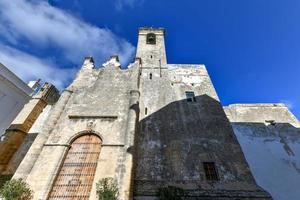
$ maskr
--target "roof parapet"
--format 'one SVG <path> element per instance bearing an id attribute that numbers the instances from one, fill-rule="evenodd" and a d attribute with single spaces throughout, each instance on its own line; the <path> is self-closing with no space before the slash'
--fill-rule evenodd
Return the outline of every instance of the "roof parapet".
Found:
<path id="1" fill-rule="evenodd" d="M 92 56 L 87 56 L 86 58 L 85 56 L 84 62 L 82 66 L 82 68 L 89 69 L 94 69 L 95 68 L 94 61 Z"/>
<path id="2" fill-rule="evenodd" d="M 112 67 L 112 66 L 116 67 L 121 68 L 121 64 L 120 64 L 118 55 L 112 55 L 109 60 L 102 65 L 104 67 Z"/>

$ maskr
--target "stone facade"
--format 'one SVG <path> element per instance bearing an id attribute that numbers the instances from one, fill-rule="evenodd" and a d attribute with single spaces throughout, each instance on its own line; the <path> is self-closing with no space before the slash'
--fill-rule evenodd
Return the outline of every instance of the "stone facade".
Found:
<path id="1" fill-rule="evenodd" d="M 99 69 L 95 69 L 92 58 L 87 57 L 81 69 L 72 84 L 63 92 L 60 98 L 53 108 L 47 120 L 39 134 L 23 160 L 14 177 L 26 179 L 35 193 L 34 199 L 47 199 L 56 175 L 60 169 L 60 165 L 73 139 L 84 134 L 94 134 L 100 137 L 102 141 L 102 146 L 93 183 L 90 199 L 96 199 L 96 194 L 95 187 L 98 180 L 108 177 L 112 177 L 119 183 L 120 199 L 127 199 L 131 196 L 132 172 L 133 143 L 138 113 L 138 102 L 139 94 L 138 87 L 139 69 L 140 65 L 138 60 L 134 63 L 126 70 L 122 70 L 116 56 L 114 56 Z"/>
<path id="2" fill-rule="evenodd" d="M 61 168 L 69 158 L 65 158 L 75 139 L 85 134 L 94 135 L 101 138 L 102 146 L 95 173 L 91 182 L 92 187 L 87 199 L 96 199 L 96 183 L 103 178 L 112 177 L 118 183 L 120 200 L 135 199 L 156 199 L 158 189 L 165 186 L 174 186 L 179 187 L 186 191 L 189 199 L 272 199 L 270 195 L 257 185 L 251 173 L 229 121 L 220 103 L 216 92 L 204 65 L 176 64 L 168 64 L 165 50 L 164 37 L 164 29 L 141 28 L 139 31 L 138 44 L 135 62 L 131 64 L 125 69 L 121 69 L 117 56 L 113 56 L 99 68 L 95 68 L 92 57 L 86 58 L 80 70 L 69 87 L 64 90 L 56 104 L 34 124 L 35 130 L 38 134 L 16 172 L 13 178 L 22 178 L 26 180 L 34 191 L 34 200 L 47 199 L 56 181 Z M 207 180 L 207 173 L 204 168 L 203 162 L 215 163 L 217 180 Z M 66 179 L 62 187 L 68 187 L 75 179 Z M 65 198 L 79 199 L 80 191 L 74 196 Z M 187 93 L 195 95 L 187 100 Z M 77 183 L 85 180 L 76 178 Z"/>

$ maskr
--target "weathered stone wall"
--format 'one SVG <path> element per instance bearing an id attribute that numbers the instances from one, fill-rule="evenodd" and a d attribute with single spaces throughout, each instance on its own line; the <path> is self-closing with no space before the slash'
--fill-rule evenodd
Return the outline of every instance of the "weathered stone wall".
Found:
<path id="1" fill-rule="evenodd" d="M 230 120 L 236 136 L 241 146 L 251 170 L 258 184 L 270 192 L 275 200 L 298 200 L 300 195 L 298 187 L 300 183 L 300 133 L 299 122 L 284 104 L 233 104 L 224 108 L 228 117 Z"/>
<path id="2" fill-rule="evenodd" d="M 35 138 L 40 138 L 43 134 L 43 129 L 49 117 L 49 115 L 52 110 L 54 106 L 52 105 L 47 105 L 34 124 L 29 131 L 22 145 L 18 150 L 13 157 L 10 162 L 13 163 L 21 161 L 22 165 L 22 167 L 19 167 L 14 174 L 14 178 L 19 179 L 17 178 L 21 178 L 25 180 L 28 175 L 30 171 L 30 170 L 24 170 L 30 168 L 31 169 L 30 166 L 33 166 L 36 160 L 30 157 L 39 155 L 33 150 L 36 149 L 36 144 L 41 139 L 37 139 Z M 17 163 L 16 166 L 20 165 L 20 163 Z M 27 168 L 23 167 L 27 165 Z M 33 146 L 31 149 L 32 144 Z M 34 142 L 35 145 L 33 145 Z"/>
<path id="3" fill-rule="evenodd" d="M 72 83 L 62 95 L 60 99 L 52 110 L 47 123 L 43 129 L 43 134 L 37 138 L 23 161 L 20 166 L 15 177 L 26 177 L 26 173 L 29 173 L 26 180 L 34 191 L 34 199 L 46 199 L 50 191 L 65 155 L 72 140 L 81 135 L 87 133 L 93 133 L 98 135 L 102 140 L 102 147 L 98 162 L 90 199 L 96 199 L 96 195 L 95 186 L 99 179 L 110 177 L 114 178 L 119 183 L 120 199 L 128 199 L 131 194 L 131 176 L 133 163 L 132 154 L 134 154 L 133 147 L 137 113 L 135 109 L 138 104 L 139 92 L 137 91 L 138 87 L 139 66 L 138 62 L 131 65 L 129 69 L 125 70 L 121 70 L 116 57 L 112 57 L 102 68 L 98 69 L 94 68 L 91 58 L 87 58 L 83 66 Z M 29 164 L 33 159 L 34 165 Z"/>
<path id="4" fill-rule="evenodd" d="M 146 32 L 152 32 L 152 29 L 142 29 L 139 35 L 137 56 L 142 58 L 140 90 L 140 115 L 138 139 L 137 162 L 134 190 L 136 198 L 141 199 L 155 197 L 158 188 L 169 185 L 174 185 L 185 189 L 192 198 L 215 199 L 245 199 L 249 198 L 264 199 L 270 198 L 255 182 L 248 167 L 240 147 L 234 135 L 233 131 L 221 105 L 204 65 L 181 65 L 171 64 L 160 65 L 158 60 L 165 56 L 163 36 L 159 35 L 157 45 L 146 44 Z M 219 176 L 220 181 L 206 181 L 203 162 L 215 162 Z M 192 90 L 195 94 L 195 102 L 187 102 L 185 92 Z"/>
<path id="5" fill-rule="evenodd" d="M 295 126 L 300 126 L 298 119 L 293 115 L 285 105 L 281 103 L 276 103 L 278 104 L 234 104 L 224 107 L 224 109 L 227 115 L 231 122 L 250 122 L 269 123 L 272 121 L 276 122 L 293 124 Z"/>

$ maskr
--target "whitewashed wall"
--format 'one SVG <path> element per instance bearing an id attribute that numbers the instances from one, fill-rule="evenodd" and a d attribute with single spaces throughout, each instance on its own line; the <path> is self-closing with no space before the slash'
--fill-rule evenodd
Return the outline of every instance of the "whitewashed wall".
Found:
<path id="1" fill-rule="evenodd" d="M 11 123 L 23 107 L 29 100 L 31 98 L 30 95 L 32 93 L 32 89 L 25 84 L 27 83 L 25 83 L 13 73 L 0 63 L 0 137 Z"/>
<path id="2" fill-rule="evenodd" d="M 244 154 L 257 183 L 271 194 L 274 200 L 300 200 L 300 192 L 299 188 L 300 182 L 300 125 L 297 119 L 284 104 L 235 104 L 224 108 L 230 120 L 236 136 L 242 148 Z"/>

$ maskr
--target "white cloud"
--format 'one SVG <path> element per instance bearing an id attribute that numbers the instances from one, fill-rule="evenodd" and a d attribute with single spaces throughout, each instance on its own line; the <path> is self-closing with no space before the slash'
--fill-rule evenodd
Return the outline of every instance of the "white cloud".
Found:
<path id="1" fill-rule="evenodd" d="M 119 9 L 119 11 L 124 9 L 126 7 L 132 8 L 138 4 L 143 2 L 143 0 L 116 0 L 115 2 L 115 6 L 118 11 Z"/>
<path id="2" fill-rule="evenodd" d="M 75 69 L 61 69 L 56 67 L 55 64 L 50 61 L 42 60 L 29 54 L 25 53 L 13 48 L 0 44 L 0 62 L 6 66 L 18 76 L 22 79 L 27 82 L 31 80 L 36 80 L 40 78 L 44 81 L 54 84 L 57 88 L 62 89 L 66 86 L 65 83 L 69 81 L 73 77 L 75 73 Z"/>
<path id="3" fill-rule="evenodd" d="M 81 62 L 86 55 L 92 55 L 97 60 L 103 61 L 113 54 L 119 54 L 122 63 L 127 63 L 133 55 L 135 49 L 130 43 L 114 34 L 108 28 L 99 28 L 90 24 L 89 24 L 65 11 L 52 6 L 47 1 L 13 0 L 0 0 L 0 34 L 8 39 L 12 43 L 25 38 L 33 44 L 42 47 L 50 47 L 48 46 L 59 48 L 67 59 L 75 63 Z M 137 0 L 126 0 L 128 6 L 132 4 Z"/>

